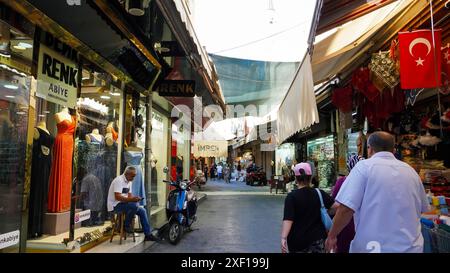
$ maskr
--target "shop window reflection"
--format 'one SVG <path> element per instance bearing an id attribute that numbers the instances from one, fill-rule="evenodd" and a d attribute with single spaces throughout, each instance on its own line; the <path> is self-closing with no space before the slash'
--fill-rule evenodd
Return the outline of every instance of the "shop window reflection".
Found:
<path id="1" fill-rule="evenodd" d="M 86 67 L 83 71 L 83 78 L 81 92 L 81 96 L 77 102 L 77 106 L 79 115 L 79 119 L 75 142 L 76 149 L 74 162 L 77 173 L 76 175 L 79 182 L 79 198 L 77 204 L 78 210 L 91 210 L 91 219 L 82 222 L 82 226 L 102 226 L 106 221 L 110 219 L 106 206 L 109 187 L 112 181 L 117 175 L 119 128 L 119 117 L 122 94 L 121 90 L 113 85 L 109 75 L 99 70 Z"/>

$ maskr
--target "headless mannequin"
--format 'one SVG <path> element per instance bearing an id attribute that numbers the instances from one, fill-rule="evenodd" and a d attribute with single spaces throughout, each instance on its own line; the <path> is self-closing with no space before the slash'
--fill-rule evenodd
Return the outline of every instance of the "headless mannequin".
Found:
<path id="1" fill-rule="evenodd" d="M 72 117 L 69 112 L 69 109 L 66 107 L 64 107 L 61 112 L 56 113 L 54 117 L 55 117 L 55 119 L 58 124 L 63 121 L 66 120 L 72 122 Z"/>
<path id="2" fill-rule="evenodd" d="M 137 151 L 142 152 L 142 149 L 136 146 L 138 144 L 136 143 L 131 143 L 130 146 L 126 147 L 125 150 L 130 151 Z"/>
<path id="3" fill-rule="evenodd" d="M 151 167 L 154 168 L 156 167 L 157 160 L 153 154 L 152 152 L 151 157 Z"/>
<path id="4" fill-rule="evenodd" d="M 50 133 L 46 127 L 46 122 L 44 121 L 40 121 L 37 125 L 35 129 L 34 130 L 34 138 L 35 140 L 39 139 L 40 135 L 39 130 L 36 128 L 38 128 L 44 131 L 49 135 L 50 135 Z"/>
<path id="5" fill-rule="evenodd" d="M 91 136 L 96 139 L 99 143 L 102 142 L 102 137 L 99 133 L 99 130 L 97 129 L 93 129 L 92 133 L 91 133 L 88 135 L 86 135 L 86 140 L 89 144 L 91 141 L 90 136 Z"/>
<path id="6" fill-rule="evenodd" d="M 114 140 L 112 132 L 113 132 L 113 122 L 109 122 L 107 127 L 106 130 L 107 134 L 106 132 L 105 139 L 106 145 L 111 146 L 114 144 L 115 140 Z"/>

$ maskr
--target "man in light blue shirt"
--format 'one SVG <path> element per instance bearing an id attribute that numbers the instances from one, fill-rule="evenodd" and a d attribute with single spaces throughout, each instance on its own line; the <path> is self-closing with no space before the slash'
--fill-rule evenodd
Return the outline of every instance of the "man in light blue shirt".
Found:
<path id="1" fill-rule="evenodd" d="M 396 159 L 393 154 L 395 141 L 393 136 L 385 132 L 375 132 L 368 138 L 368 154 L 370 159 L 361 161 L 354 167 L 337 195 L 336 200 L 340 205 L 334 218 L 332 228 L 329 233 L 325 248 L 329 251 L 336 249 L 336 237 L 354 216 L 355 228 L 355 236 L 350 247 L 350 252 L 354 253 L 365 252 L 381 252 L 418 253 L 423 252 L 423 238 L 421 234 L 420 215 L 429 210 L 429 206 L 426 194 L 420 178 L 414 169 L 407 164 Z"/>

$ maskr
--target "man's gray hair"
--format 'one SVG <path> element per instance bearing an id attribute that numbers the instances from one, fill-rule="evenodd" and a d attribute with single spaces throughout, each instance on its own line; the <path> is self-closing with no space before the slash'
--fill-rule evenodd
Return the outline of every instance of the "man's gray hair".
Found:
<path id="1" fill-rule="evenodd" d="M 379 132 L 375 132 L 370 135 L 367 142 L 370 147 L 376 152 L 383 152 L 381 151 L 393 152 L 395 144 L 395 140 L 394 136 L 386 132 L 382 131 L 377 131 Z"/>
<path id="2" fill-rule="evenodd" d="M 124 171 L 124 174 L 128 174 L 132 172 L 136 173 L 136 168 L 132 166 L 127 166 Z"/>

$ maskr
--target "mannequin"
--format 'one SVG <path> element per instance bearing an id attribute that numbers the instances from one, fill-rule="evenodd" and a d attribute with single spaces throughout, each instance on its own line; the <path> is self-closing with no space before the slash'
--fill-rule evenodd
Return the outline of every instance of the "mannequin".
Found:
<path id="1" fill-rule="evenodd" d="M 69 109 L 66 107 L 64 107 L 61 111 L 61 112 L 56 113 L 54 117 L 55 117 L 56 122 L 59 123 L 65 120 L 72 121 L 72 117 L 69 112 Z"/>
<path id="2" fill-rule="evenodd" d="M 151 202 L 152 206 L 158 206 L 159 202 L 158 201 L 158 193 L 157 195 L 158 189 L 158 182 L 157 184 L 158 179 L 158 175 L 156 165 L 157 167 L 157 160 L 153 153 L 151 153 L 151 198 Z"/>
<path id="3" fill-rule="evenodd" d="M 102 143 L 104 139 L 102 135 L 101 136 L 98 129 L 93 129 L 93 131 L 89 134 L 87 134 L 85 138 L 88 143 L 94 142 L 95 143 Z"/>
<path id="4" fill-rule="evenodd" d="M 141 164 L 142 159 L 144 155 L 142 149 L 136 146 L 137 145 L 134 141 L 129 147 L 125 148 L 124 156 L 124 160 L 128 166 L 132 166 L 136 168 L 136 175 L 132 183 L 132 192 L 134 196 L 139 196 L 143 198 L 139 201 L 139 205 L 146 206 L 146 194 L 143 174 Z"/>
<path id="5" fill-rule="evenodd" d="M 140 152 L 144 151 L 141 149 L 143 148 L 137 147 L 137 144 L 138 143 L 134 142 L 132 143 L 127 147 L 124 149 L 127 151 L 131 151 Z"/>
<path id="6" fill-rule="evenodd" d="M 49 136 L 50 134 L 50 133 L 47 128 L 46 126 L 46 122 L 44 121 L 39 121 L 35 129 L 34 130 L 34 140 L 35 140 L 39 139 L 40 135 L 38 128 L 42 130 L 48 134 Z"/>
<path id="7" fill-rule="evenodd" d="M 33 238 L 40 237 L 43 233 L 43 224 L 44 214 L 46 210 L 46 204 L 49 185 L 49 179 L 52 162 L 52 156 L 51 152 L 55 139 L 49 132 L 46 127 L 45 121 L 40 121 L 34 129 L 34 135 L 32 155 L 31 180 L 30 181 L 30 200 L 28 228 L 28 237 Z"/>
<path id="8" fill-rule="evenodd" d="M 107 132 L 105 136 L 105 141 L 108 146 L 112 146 L 117 140 L 118 139 L 118 135 L 116 131 L 115 132 L 113 125 L 114 127 L 114 122 L 109 122 L 106 128 L 106 132 Z"/>
<path id="9" fill-rule="evenodd" d="M 73 146 L 74 142 L 73 136 L 75 132 L 77 118 L 71 115 L 68 108 L 64 107 L 62 111 L 54 115 L 57 124 L 58 132 L 56 136 L 53 151 L 52 164 L 49 182 L 48 201 L 48 212 L 52 213 L 57 212 L 64 212 L 70 210 L 71 200 L 72 172 Z"/>

